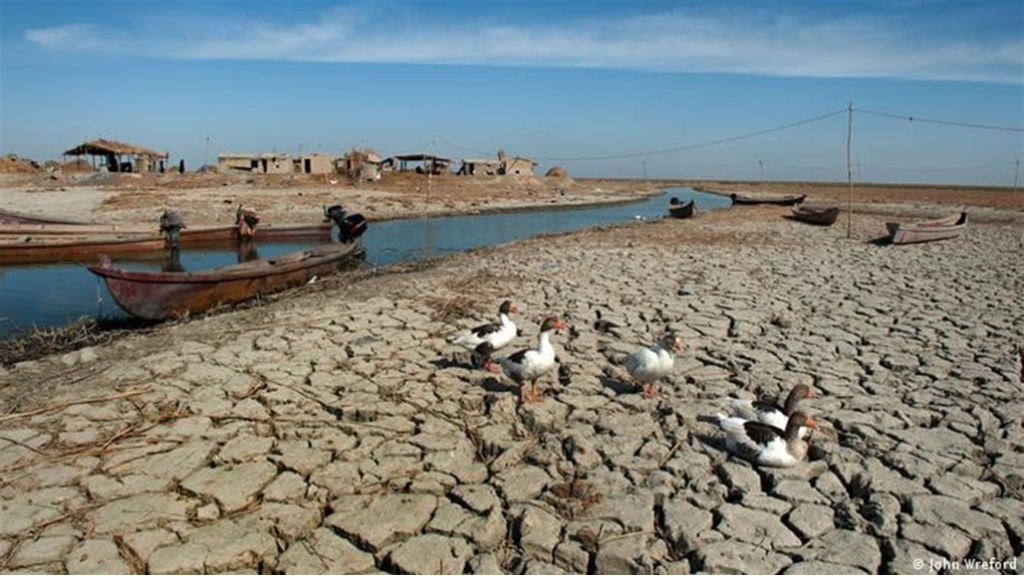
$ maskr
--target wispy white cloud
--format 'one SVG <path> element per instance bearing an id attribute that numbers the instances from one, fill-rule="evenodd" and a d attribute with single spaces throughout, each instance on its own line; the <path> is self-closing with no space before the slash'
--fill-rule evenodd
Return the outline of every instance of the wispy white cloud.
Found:
<path id="1" fill-rule="evenodd" d="M 574 21 L 501 24 L 468 21 L 462 14 L 449 21 L 403 17 L 381 10 L 346 6 L 321 13 L 302 23 L 280 23 L 268 20 L 218 18 L 197 23 L 195 19 L 144 25 L 132 30 L 78 24 L 26 31 L 26 39 L 52 50 L 126 52 L 160 58 L 309 61 L 322 62 L 448 64 L 606 68 L 699 73 L 729 73 L 805 77 L 875 77 L 983 81 L 1016 84 L 1024 83 L 1024 41 L 1018 29 L 1016 33 L 976 35 L 972 40 L 957 39 L 948 33 L 931 33 L 927 23 L 910 24 L 903 19 L 869 14 L 826 17 L 765 11 L 723 12 L 677 10 L 622 18 L 591 17 Z"/>
<path id="2" fill-rule="evenodd" d="M 92 24 L 72 24 L 49 28 L 28 30 L 25 34 L 26 39 L 41 46 L 55 50 L 80 51 L 116 51 L 124 49 L 131 45 L 135 40 L 132 36 L 119 30 L 107 28 Z"/>

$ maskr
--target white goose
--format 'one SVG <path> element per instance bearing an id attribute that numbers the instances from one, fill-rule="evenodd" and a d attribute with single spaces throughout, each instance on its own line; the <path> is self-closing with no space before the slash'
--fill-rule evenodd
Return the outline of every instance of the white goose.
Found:
<path id="1" fill-rule="evenodd" d="M 784 404 L 780 406 L 777 397 L 763 398 L 753 401 L 746 399 L 735 398 L 731 399 L 735 415 L 748 420 L 758 421 L 782 430 L 786 428 L 790 415 L 796 412 L 798 403 L 805 398 L 816 398 L 813 388 L 805 384 L 797 384 L 790 392 Z M 808 432 L 807 428 L 801 428 L 799 437 L 804 438 Z"/>
<path id="2" fill-rule="evenodd" d="M 642 387 L 644 397 L 649 398 L 656 395 L 654 383 L 668 375 L 674 364 L 674 352 L 680 352 L 685 348 L 681 338 L 670 332 L 663 335 L 654 347 L 640 349 L 627 356 L 623 363 L 630 376 Z"/>
<path id="3" fill-rule="evenodd" d="M 732 452 L 756 464 L 772 467 L 791 467 L 805 459 L 809 445 L 799 437 L 799 431 L 802 427 L 817 428 L 816 422 L 802 412 L 798 411 L 790 416 L 784 430 L 770 425 L 737 417 L 729 417 L 718 413 L 719 425 L 726 435 L 726 446 Z"/>
<path id="4" fill-rule="evenodd" d="M 498 321 L 480 325 L 474 328 L 463 331 L 449 338 L 449 343 L 462 347 L 470 352 L 474 365 L 490 368 L 490 353 L 509 344 L 517 336 L 517 327 L 509 316 L 517 310 L 515 304 L 506 299 L 499 307 Z"/>
<path id="5" fill-rule="evenodd" d="M 564 321 L 557 317 L 552 316 L 545 319 L 541 327 L 536 347 L 521 350 L 505 357 L 500 357 L 495 360 L 507 376 L 519 384 L 521 403 L 536 402 L 540 400 L 536 384 L 538 378 L 553 369 L 555 365 L 555 352 L 551 342 L 551 331 L 566 327 Z M 526 380 L 530 380 L 531 390 L 530 395 L 526 394 Z"/>

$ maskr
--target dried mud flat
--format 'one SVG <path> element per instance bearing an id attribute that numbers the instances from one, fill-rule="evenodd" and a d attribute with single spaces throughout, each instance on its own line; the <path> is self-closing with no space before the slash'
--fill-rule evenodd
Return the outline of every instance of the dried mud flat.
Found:
<path id="1" fill-rule="evenodd" d="M 902 247 L 873 245 L 889 214 L 935 215 L 965 204 L 910 199 L 892 203 L 858 203 L 847 239 L 845 215 L 834 228 L 814 228 L 783 218 L 786 209 L 766 207 L 707 213 L 692 221 L 641 222 L 572 234 L 543 237 L 306 288 L 256 307 L 170 324 L 99 346 L 0 370 L 0 567 L 8 572 L 557 573 L 899 573 L 971 572 L 964 562 L 996 561 L 996 572 L 1020 573 L 1024 535 L 1024 365 L 1024 313 L 1018 302 L 1024 290 L 1024 217 L 1019 206 L 974 206 L 967 234 L 953 241 Z M 803 405 L 822 425 L 807 463 L 788 470 L 760 470 L 726 454 L 712 415 L 728 409 L 727 397 L 782 392 L 803 381 L 821 394 Z M 540 381 L 545 402 L 521 406 L 508 379 L 467 367 L 445 336 L 490 318 L 505 297 L 518 303 L 519 347 L 533 343 L 540 319 L 554 312 L 571 325 L 553 338 L 567 379 L 552 374 Z M 618 361 L 668 326 L 681 332 L 688 346 L 655 399 L 643 399 L 625 377 Z"/>

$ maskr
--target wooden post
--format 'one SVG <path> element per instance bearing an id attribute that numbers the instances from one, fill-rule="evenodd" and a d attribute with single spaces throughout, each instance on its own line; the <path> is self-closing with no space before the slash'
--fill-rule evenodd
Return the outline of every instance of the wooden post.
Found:
<path id="1" fill-rule="evenodd" d="M 847 239 L 851 238 L 852 234 L 852 174 L 851 151 L 853 120 L 853 105 L 851 100 L 848 106 L 848 130 L 846 150 L 846 155 L 848 182 L 847 209 Z"/>

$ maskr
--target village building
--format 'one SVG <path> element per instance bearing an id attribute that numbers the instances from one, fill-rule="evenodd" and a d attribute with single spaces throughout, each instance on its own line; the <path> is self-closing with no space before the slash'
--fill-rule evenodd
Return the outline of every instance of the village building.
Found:
<path id="1" fill-rule="evenodd" d="M 295 160 L 295 172 L 306 174 L 328 174 L 336 172 L 334 157 L 328 155 L 317 153 L 302 156 Z"/>
<path id="2" fill-rule="evenodd" d="M 493 176 L 501 173 L 502 164 L 499 160 L 491 158 L 486 159 L 462 159 L 462 163 L 460 168 L 457 173 L 458 175 L 473 176 Z"/>
<path id="3" fill-rule="evenodd" d="M 467 176 L 521 175 L 526 176 L 533 176 L 537 163 L 527 158 L 518 156 L 508 157 L 503 151 L 499 151 L 497 158 L 475 159 L 462 159 L 462 164 L 457 174 Z"/>
<path id="4" fill-rule="evenodd" d="M 289 174 L 294 172 L 293 162 L 288 154 L 271 153 L 249 154 L 218 154 L 218 172 L 240 171 L 265 174 Z"/>
<path id="5" fill-rule="evenodd" d="M 525 157 L 515 156 L 503 162 L 502 174 L 510 175 L 533 176 L 535 168 L 538 163 Z"/>
<path id="6" fill-rule="evenodd" d="M 375 181 L 380 179 L 384 173 L 394 168 L 394 158 L 383 159 L 376 153 L 370 150 L 364 150 L 354 149 L 344 156 L 337 158 L 335 162 L 337 172 L 348 175 L 351 179 L 359 181 Z"/>
<path id="7" fill-rule="evenodd" d="M 102 139 L 98 139 L 86 142 L 63 152 L 63 156 L 90 156 L 94 170 L 104 170 L 110 172 L 163 172 L 165 168 L 164 162 L 169 158 L 168 152 L 160 152 L 137 145 Z"/>

